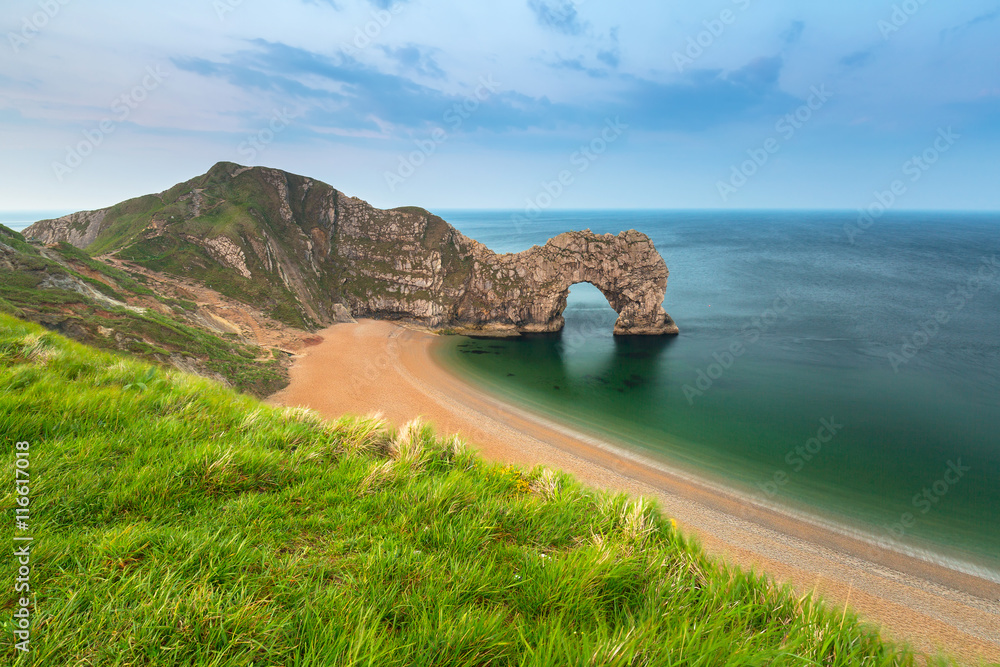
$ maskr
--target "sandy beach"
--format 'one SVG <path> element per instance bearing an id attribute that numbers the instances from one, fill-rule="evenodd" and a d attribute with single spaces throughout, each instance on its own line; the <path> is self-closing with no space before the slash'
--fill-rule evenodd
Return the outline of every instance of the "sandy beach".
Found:
<path id="1" fill-rule="evenodd" d="M 696 535 L 709 553 L 743 567 L 760 570 L 804 593 L 815 590 L 836 606 L 848 604 L 867 621 L 880 626 L 887 637 L 908 640 L 918 651 L 940 650 L 969 661 L 1000 661 L 1000 585 L 871 545 L 776 510 L 749 504 L 746 500 L 713 484 L 632 457 L 624 458 L 613 446 L 502 402 L 458 378 L 435 362 L 430 354 L 437 336 L 387 322 L 364 320 L 356 324 L 337 325 L 317 334 L 323 341 L 304 349 L 291 368 L 291 385 L 268 400 L 274 404 L 308 407 L 331 417 L 379 412 L 397 426 L 419 415 L 434 424 L 440 433 L 459 433 L 487 458 L 531 467 L 539 464 L 568 471 L 589 485 L 657 498 L 661 508 L 688 532 Z"/>

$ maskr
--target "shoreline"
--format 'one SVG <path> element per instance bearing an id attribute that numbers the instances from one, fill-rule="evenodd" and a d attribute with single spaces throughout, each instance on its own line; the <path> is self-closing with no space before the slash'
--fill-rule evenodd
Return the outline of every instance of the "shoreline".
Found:
<path id="1" fill-rule="evenodd" d="M 976 595 L 982 582 L 1000 585 L 1000 570 L 957 556 L 947 556 L 929 543 L 923 547 L 899 543 L 889 546 L 859 527 L 840 522 L 832 515 L 826 516 L 812 512 L 804 505 L 797 508 L 765 500 L 759 495 L 740 488 L 722 475 L 711 474 L 636 450 L 636 446 L 614 436 L 582 425 L 564 424 L 540 410 L 535 410 L 503 391 L 491 391 L 487 383 L 480 383 L 466 378 L 446 365 L 435 361 L 443 370 L 482 395 L 503 403 L 509 411 L 602 451 L 612 457 L 607 464 L 620 473 L 621 459 L 626 459 L 641 469 L 652 469 L 659 473 L 706 491 L 708 499 L 720 497 L 730 501 L 725 509 L 732 513 L 737 504 L 744 514 L 754 512 L 752 520 L 764 524 L 770 515 L 792 520 L 855 542 L 871 551 L 875 560 L 881 552 L 896 558 L 910 558 L 918 561 L 912 567 L 928 567 L 928 578 L 941 577 L 940 569 L 955 576 L 945 577 L 948 585 Z M 433 341 L 432 347 L 441 341 Z"/>
<path id="2" fill-rule="evenodd" d="M 453 374 L 431 357 L 436 335 L 383 321 L 363 320 L 354 325 L 337 325 L 318 333 L 324 341 L 303 351 L 291 368 L 291 385 L 268 399 L 270 403 L 309 407 L 329 417 L 380 412 L 395 426 L 422 415 L 442 434 L 458 432 L 486 458 L 531 467 L 538 465 L 562 469 L 590 486 L 657 498 L 661 509 L 698 538 L 708 554 L 741 567 L 762 571 L 781 583 L 790 583 L 800 595 L 815 590 L 832 605 L 848 604 L 865 620 L 881 626 L 889 638 L 908 641 L 919 651 L 943 650 L 962 659 L 1000 660 L 1000 584 L 875 545 L 783 510 L 763 506 L 728 489 L 655 462 L 508 403 Z"/>

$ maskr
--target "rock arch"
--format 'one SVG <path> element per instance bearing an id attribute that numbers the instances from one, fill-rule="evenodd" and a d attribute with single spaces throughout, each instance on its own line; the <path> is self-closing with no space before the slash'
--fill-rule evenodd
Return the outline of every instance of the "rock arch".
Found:
<path id="1" fill-rule="evenodd" d="M 513 328 L 520 332 L 545 332 L 562 330 L 570 286 L 589 282 L 604 294 L 609 304 L 619 315 L 614 328 L 615 335 L 657 335 L 678 333 L 677 326 L 662 307 L 669 273 L 666 264 L 647 235 L 632 230 L 615 235 L 610 234 L 598 235 L 587 230 L 582 232 L 567 232 L 551 239 L 547 243 L 516 254 L 477 254 L 477 260 L 465 294 L 454 313 L 455 321 L 490 328 Z"/>

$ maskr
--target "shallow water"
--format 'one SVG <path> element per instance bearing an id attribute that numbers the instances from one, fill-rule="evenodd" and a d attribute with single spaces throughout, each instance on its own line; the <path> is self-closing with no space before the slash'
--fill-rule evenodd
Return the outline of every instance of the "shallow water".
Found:
<path id="1" fill-rule="evenodd" d="M 510 213 L 451 211 L 441 214 L 464 233 L 501 252 L 522 250 L 566 230 L 588 228 L 600 233 L 635 228 L 650 235 L 671 269 L 665 305 L 682 330 L 678 338 L 613 338 L 614 314 L 596 287 L 574 286 L 563 333 L 510 340 L 451 338 L 440 352 L 443 361 L 485 387 L 575 426 L 613 438 L 646 455 L 716 478 L 764 500 L 832 519 L 892 548 L 924 550 L 1000 570 L 1000 318 L 1000 216 L 896 213 L 850 239 L 844 229 L 857 215 L 833 212 L 549 212 L 530 225 L 512 225 Z"/>

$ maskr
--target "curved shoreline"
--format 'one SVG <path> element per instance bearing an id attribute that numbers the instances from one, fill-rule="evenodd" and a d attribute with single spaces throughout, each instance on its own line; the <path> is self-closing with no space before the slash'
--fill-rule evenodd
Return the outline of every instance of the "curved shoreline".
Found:
<path id="1" fill-rule="evenodd" d="M 487 458 L 531 466 L 539 464 L 568 471 L 589 485 L 655 497 L 663 510 L 700 539 L 707 552 L 740 566 L 763 570 L 779 581 L 791 583 L 801 594 L 815 589 L 833 604 L 849 604 L 866 620 L 880 624 L 889 636 L 906 640 L 922 651 L 941 649 L 965 659 L 1000 660 L 1000 584 L 903 554 L 886 550 L 829 527 L 760 504 L 726 489 L 672 469 L 504 402 L 453 374 L 431 357 L 435 335 L 369 319 L 356 325 L 337 325 L 320 333 L 324 342 L 310 348 L 292 365 L 290 386 L 268 400 L 277 404 L 307 406 L 329 416 L 380 411 L 395 425 L 422 415 L 444 433 L 459 432 Z"/>
<path id="2" fill-rule="evenodd" d="M 577 425 L 564 425 L 540 411 L 535 411 L 502 391 L 491 391 L 486 384 L 467 379 L 462 374 L 435 360 L 438 366 L 461 382 L 478 391 L 480 395 L 502 402 L 510 412 L 599 450 L 608 455 L 605 465 L 617 473 L 622 474 L 622 459 L 628 460 L 639 470 L 653 470 L 673 480 L 680 481 L 705 492 L 702 500 L 705 504 L 774 529 L 783 527 L 775 519 L 791 520 L 851 541 L 851 553 L 864 556 L 883 565 L 892 566 L 890 559 L 909 558 L 918 561 L 907 566 L 907 571 L 924 568 L 926 577 L 976 596 L 985 582 L 1000 585 L 1000 572 L 972 562 L 942 555 L 931 548 L 919 548 L 898 543 L 894 546 L 887 546 L 861 529 L 810 512 L 808 508 L 798 509 L 763 500 L 759 496 L 737 489 L 725 480 L 635 451 L 635 446 L 622 439 Z M 836 546 L 843 550 L 845 545 L 831 543 L 824 546 Z M 442 341 L 438 340 L 431 344 L 431 349 Z"/>

